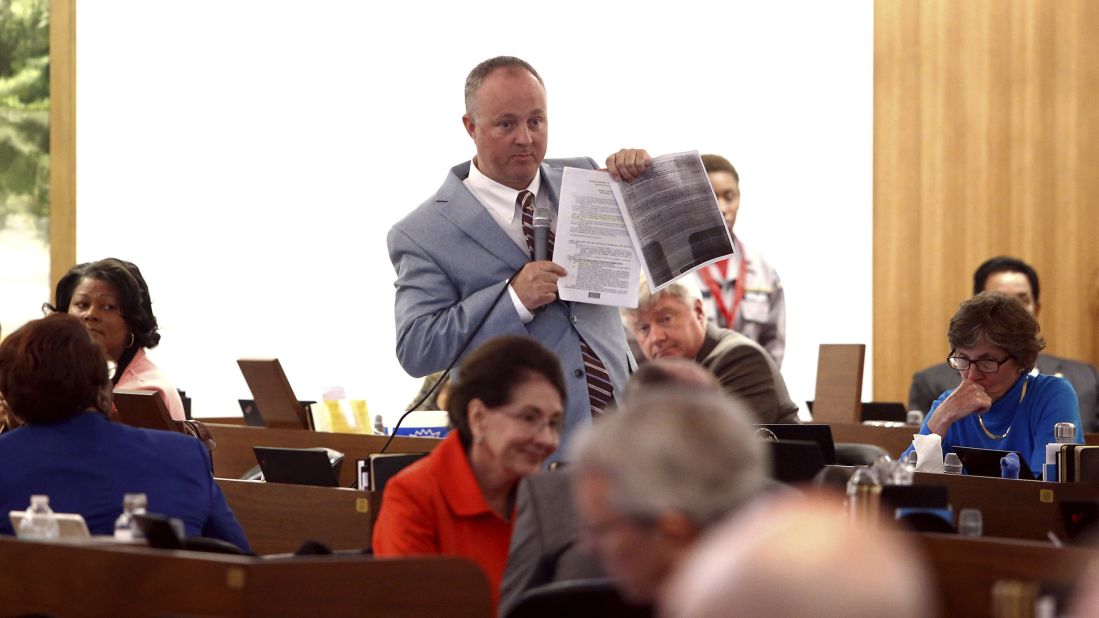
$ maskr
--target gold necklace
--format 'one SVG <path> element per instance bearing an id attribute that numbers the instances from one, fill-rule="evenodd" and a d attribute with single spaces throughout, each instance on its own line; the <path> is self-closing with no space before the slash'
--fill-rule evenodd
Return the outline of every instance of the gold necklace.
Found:
<path id="1" fill-rule="evenodd" d="M 983 420 L 982 413 L 978 413 L 978 420 L 981 428 L 985 434 L 985 435 L 994 440 L 1001 440 L 1006 439 L 1012 427 L 1010 425 L 1002 435 L 995 434 L 987 428 Z M 1029 382 L 1028 378 L 1024 378 L 1024 385 L 1021 392 L 1019 403 L 1021 404 L 1026 395 Z"/>

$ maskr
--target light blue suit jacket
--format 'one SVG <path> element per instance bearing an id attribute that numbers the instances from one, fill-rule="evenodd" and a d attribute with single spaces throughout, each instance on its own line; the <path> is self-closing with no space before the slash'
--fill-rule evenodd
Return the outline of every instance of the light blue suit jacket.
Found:
<path id="1" fill-rule="evenodd" d="M 607 367 L 616 396 L 620 395 L 634 362 L 629 354 L 617 308 L 557 300 L 535 314 L 533 322 L 523 325 L 506 291 L 496 304 L 492 304 L 506 285 L 506 281 L 530 260 L 462 183 L 468 175 L 470 162 L 453 167 L 438 192 L 397 224 L 388 232 L 388 250 L 397 274 L 395 312 L 398 360 L 407 372 L 418 377 L 447 368 L 482 318 L 485 324 L 466 350 L 466 354 L 495 335 L 530 335 L 556 354 L 561 363 L 567 386 L 566 419 L 558 454 L 563 453 L 569 436 L 591 419 L 584 365 L 578 341 L 581 335 Z M 557 207 L 563 167 L 597 168 L 592 159 L 543 160 L 541 190 L 548 192 L 554 211 Z"/>

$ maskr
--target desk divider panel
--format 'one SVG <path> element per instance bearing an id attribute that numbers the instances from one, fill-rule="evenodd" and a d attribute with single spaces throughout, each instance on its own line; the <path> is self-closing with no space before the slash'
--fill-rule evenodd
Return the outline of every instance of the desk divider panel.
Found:
<path id="1" fill-rule="evenodd" d="M 320 432 L 292 429 L 265 428 L 233 425 L 210 424 L 206 425 L 217 445 L 212 452 L 215 476 L 221 478 L 238 478 L 257 464 L 253 450 L 253 446 L 266 446 L 286 448 L 301 448 L 324 447 L 336 450 L 344 454 L 345 458 L 340 471 L 340 485 L 349 488 L 355 481 L 355 460 L 380 451 L 389 436 Z M 429 452 L 441 440 L 429 438 L 401 437 L 394 439 L 387 452 L 394 453 L 410 453 Z"/>
<path id="2" fill-rule="evenodd" d="M 919 426 L 888 427 L 849 422 L 831 422 L 830 425 L 834 442 L 873 444 L 886 450 L 892 459 L 897 459 L 902 452 L 908 448 L 912 441 L 912 435 L 919 432 Z"/>
<path id="3" fill-rule="evenodd" d="M 267 559 L 111 545 L 78 545 L 25 541 L 0 536 L 0 605 L 3 615 L 43 614 L 69 617 L 94 616 L 128 617 L 161 615 L 238 616 L 368 615 L 381 617 L 424 618 L 446 615 L 461 618 L 491 618 L 491 595 L 487 579 L 476 565 L 462 558 L 442 557 L 376 560 L 367 556 L 324 556 L 278 559 Z"/>
<path id="4" fill-rule="evenodd" d="M 1065 527 L 1060 514 L 1061 501 L 1099 501 L 1099 483 L 1059 483 L 931 473 L 916 473 L 913 483 L 921 485 L 942 485 L 948 488 L 950 502 L 956 515 L 962 508 L 975 508 L 981 510 L 984 536 L 1048 541 L 1048 533 L 1052 532 L 1061 540 L 1067 542 Z"/>
<path id="5" fill-rule="evenodd" d="M 372 525 L 380 503 L 375 493 L 359 490 L 224 479 L 216 480 L 242 527 L 254 553 L 261 555 L 295 552 L 305 540 L 319 541 L 334 550 L 362 550 L 371 547 Z"/>
<path id="6" fill-rule="evenodd" d="M 1088 567 L 1095 559 L 1094 550 L 1074 547 L 1056 547 L 1049 543 L 1015 540 L 959 537 L 954 535 L 924 533 L 917 535 L 917 543 L 924 551 L 930 563 L 933 579 L 939 592 L 939 610 L 941 616 L 992 616 L 991 596 L 993 585 L 1000 580 L 1015 580 L 1027 582 L 1042 582 L 1067 587 L 1072 586 L 1080 575 L 1088 572 Z M 1066 611 L 1066 607 L 1060 606 L 1057 615 Z"/>
<path id="7" fill-rule="evenodd" d="M 856 423 L 861 422 L 861 396 L 866 344 L 821 344 L 819 349 L 816 388 L 813 407 L 813 421 L 821 423 L 845 422 Z"/>

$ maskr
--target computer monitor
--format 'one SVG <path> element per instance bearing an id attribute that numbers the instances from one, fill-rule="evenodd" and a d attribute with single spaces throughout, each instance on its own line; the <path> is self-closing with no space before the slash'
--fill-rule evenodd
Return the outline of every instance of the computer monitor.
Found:
<path id="1" fill-rule="evenodd" d="M 339 487 L 339 470 L 344 454 L 322 447 L 302 449 L 255 446 L 253 450 L 266 482 L 335 487 Z"/>
<path id="2" fill-rule="evenodd" d="M 809 483 L 825 466 L 825 462 L 817 442 L 794 440 L 766 440 L 771 453 L 772 461 L 772 477 L 776 480 L 790 484 Z"/>
<path id="3" fill-rule="evenodd" d="M 836 465 L 836 454 L 834 442 L 830 426 L 823 424 L 800 424 L 790 423 L 788 424 L 762 424 L 755 427 L 767 429 L 779 440 L 795 440 L 815 442 L 819 447 L 826 465 Z"/>

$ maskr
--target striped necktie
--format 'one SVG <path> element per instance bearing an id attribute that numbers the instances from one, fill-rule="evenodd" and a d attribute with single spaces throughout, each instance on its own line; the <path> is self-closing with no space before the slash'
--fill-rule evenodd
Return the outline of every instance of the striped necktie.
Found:
<path id="1" fill-rule="evenodd" d="M 613 390 L 606 367 L 578 332 L 580 347 L 585 367 L 585 374 L 589 395 L 589 400 L 592 416 L 599 416 L 613 397 Z M 534 205 L 534 194 L 526 190 L 518 192 L 517 203 L 521 208 L 523 232 L 532 258 L 534 253 L 533 217 Z M 552 257 L 555 235 L 551 230 L 548 235 L 548 252 Z"/>
<path id="2" fill-rule="evenodd" d="M 534 200 L 535 196 L 532 192 L 524 190 L 519 192 L 516 200 L 521 209 L 521 216 L 523 233 L 527 243 L 529 253 L 533 259 L 534 253 L 533 218 L 534 210 Z M 547 236 L 547 254 L 552 257 L 554 248 L 555 236 L 554 232 L 550 230 Z"/>

